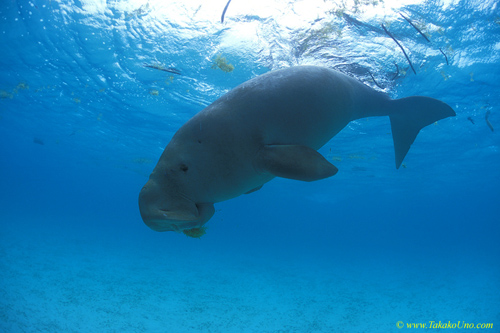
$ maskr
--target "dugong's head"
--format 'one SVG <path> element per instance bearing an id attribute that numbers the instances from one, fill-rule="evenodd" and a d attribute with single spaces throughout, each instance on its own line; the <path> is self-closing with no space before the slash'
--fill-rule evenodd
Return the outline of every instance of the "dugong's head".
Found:
<path id="1" fill-rule="evenodd" d="M 194 191 L 193 184 L 196 184 L 197 176 L 193 174 L 195 170 L 189 170 L 188 165 L 176 161 L 168 158 L 169 156 L 164 152 L 158 164 L 155 168 L 150 176 L 149 180 L 142 189 L 139 195 L 139 207 L 141 216 L 146 225 L 156 231 L 182 231 L 188 235 L 190 230 L 200 228 L 214 215 L 214 208 L 212 203 L 198 203 L 193 200 L 192 195 Z"/>

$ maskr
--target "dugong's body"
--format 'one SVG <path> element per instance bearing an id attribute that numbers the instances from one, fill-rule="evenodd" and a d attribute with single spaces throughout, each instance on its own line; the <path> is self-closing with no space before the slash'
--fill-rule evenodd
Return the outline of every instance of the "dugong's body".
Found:
<path id="1" fill-rule="evenodd" d="M 161 156 L 159 161 L 139 195 L 139 205 L 142 218 L 147 225 L 157 231 L 184 231 L 199 228 L 211 218 L 214 212 L 213 204 L 256 190 L 276 176 L 306 181 L 313 181 L 334 175 L 338 170 L 316 151 L 353 120 L 373 116 L 390 116 L 395 148 L 396 164 L 398 169 L 420 129 L 440 119 L 456 115 L 447 104 L 428 97 L 411 97 L 395 100 L 366 86 L 355 79 L 330 69 L 310 66 L 288 68 L 267 73 L 245 82 L 220 98 L 193 117 L 177 131 Z"/>

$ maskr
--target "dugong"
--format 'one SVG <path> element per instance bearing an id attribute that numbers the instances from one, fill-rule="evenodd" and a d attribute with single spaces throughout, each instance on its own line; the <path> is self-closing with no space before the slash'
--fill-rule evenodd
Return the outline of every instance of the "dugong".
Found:
<path id="1" fill-rule="evenodd" d="M 182 231 L 188 235 L 196 237 L 204 233 L 202 226 L 213 216 L 215 203 L 258 190 L 267 182 L 276 177 L 307 181 L 314 181 L 335 175 L 339 170 L 316 151 L 355 119 L 377 116 L 389 116 L 391 124 L 395 152 L 396 168 L 399 168 L 411 145 L 422 128 L 441 119 L 456 115 L 453 109 L 443 102 L 427 97 L 415 96 L 393 100 L 383 93 L 377 91 L 348 76 L 331 69 L 313 66 L 299 66 L 269 72 L 245 82 L 224 95 L 190 119 L 173 136 L 139 195 L 139 206 L 142 219 L 151 229 L 158 231 Z"/>

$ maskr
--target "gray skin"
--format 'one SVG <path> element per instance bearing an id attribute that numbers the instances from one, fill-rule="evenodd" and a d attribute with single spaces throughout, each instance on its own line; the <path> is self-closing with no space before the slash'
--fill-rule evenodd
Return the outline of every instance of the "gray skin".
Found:
<path id="1" fill-rule="evenodd" d="M 421 128 L 439 120 L 456 114 L 447 104 L 428 97 L 411 97 L 394 100 L 350 77 L 330 69 L 311 66 L 300 66 L 270 72 L 245 82 L 220 98 L 197 114 L 179 129 L 165 149 L 139 196 L 139 206 L 142 218 L 149 227 L 157 231 L 180 231 L 202 227 L 214 214 L 214 203 L 226 200 L 257 190 L 276 176 L 305 181 L 314 181 L 335 175 L 337 169 L 316 151 L 344 128 L 350 121 L 370 116 L 390 116 L 396 155 L 396 167 L 398 168 Z"/>

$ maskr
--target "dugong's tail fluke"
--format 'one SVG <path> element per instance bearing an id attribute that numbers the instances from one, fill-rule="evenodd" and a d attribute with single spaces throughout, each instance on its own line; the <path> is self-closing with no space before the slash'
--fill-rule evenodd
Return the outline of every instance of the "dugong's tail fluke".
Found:
<path id="1" fill-rule="evenodd" d="M 399 168 L 411 145 L 422 128 L 435 122 L 441 119 L 456 115 L 453 109 L 445 103 L 435 99 L 427 97 L 415 96 L 394 100 L 390 102 L 391 106 L 390 118 L 393 138 L 395 151 L 396 168 Z"/>

